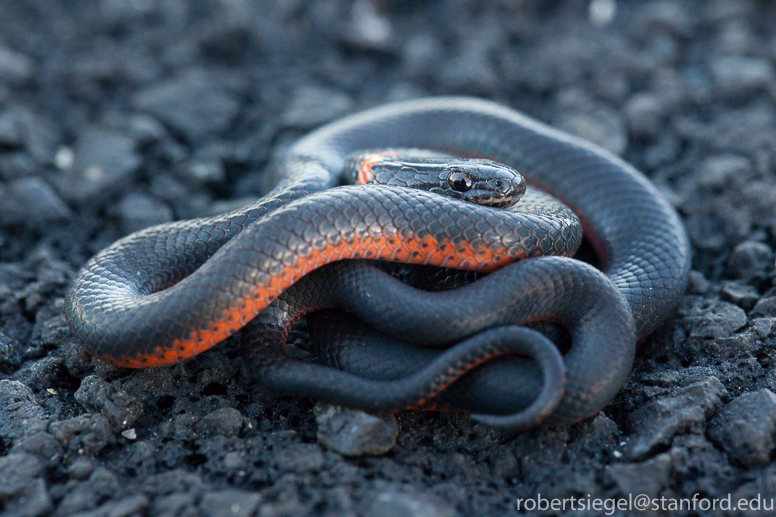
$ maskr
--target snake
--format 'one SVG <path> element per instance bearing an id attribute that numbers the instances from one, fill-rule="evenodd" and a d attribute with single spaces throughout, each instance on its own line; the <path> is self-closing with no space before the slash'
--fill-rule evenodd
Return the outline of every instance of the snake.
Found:
<path id="1" fill-rule="evenodd" d="M 268 326 L 250 322 L 260 314 L 271 314 L 298 293 L 318 291 L 318 308 L 329 305 L 316 279 L 338 278 L 324 294 L 394 337 L 446 346 L 459 337 L 465 340 L 430 357 L 427 364 L 398 379 L 372 372 L 383 359 L 367 356 L 365 373 L 352 360 L 348 371 L 293 360 L 284 355 L 282 339 L 267 339 L 245 354 L 255 360 L 257 377 L 267 385 L 368 409 L 426 407 L 461 379 L 476 387 L 478 371 L 491 365 L 482 364 L 511 353 L 520 356 L 493 367 L 519 367 L 524 393 L 498 406 L 495 414 L 474 414 L 477 419 L 494 427 L 523 428 L 543 422 L 570 422 L 589 416 L 607 404 L 623 386 L 632 366 L 637 342 L 659 326 L 677 304 L 687 284 L 690 265 L 690 246 L 678 215 L 657 188 L 633 166 L 601 148 L 490 101 L 463 97 L 440 97 L 393 103 L 354 114 L 317 129 L 291 146 L 277 170 L 281 180 L 275 189 L 248 207 L 219 216 L 162 224 L 125 237 L 88 260 L 68 289 L 64 310 L 71 330 L 91 354 L 112 365 L 139 368 L 171 364 L 200 353 L 248 325 L 245 334 L 260 334 Z M 585 238 L 597 254 L 598 268 L 562 255 L 579 239 L 572 226 L 557 222 L 557 211 L 514 212 L 395 185 L 340 185 L 347 160 L 364 149 L 428 149 L 460 156 L 485 158 L 518 169 L 531 188 L 550 193 L 578 216 Z M 424 293 L 370 266 L 364 259 L 458 268 L 487 273 L 485 277 L 452 292 Z M 517 326 L 539 320 L 554 320 L 570 330 L 573 345 L 561 357 L 541 333 Z M 397 306 L 412 307 L 414 322 L 391 310 Z M 375 293 L 403 302 L 371 304 Z M 388 342 L 389 354 L 401 357 L 406 350 Z M 342 346 L 336 346 L 329 359 L 342 363 Z M 541 365 L 538 394 L 534 363 Z M 357 169 L 369 175 L 368 159 Z"/>

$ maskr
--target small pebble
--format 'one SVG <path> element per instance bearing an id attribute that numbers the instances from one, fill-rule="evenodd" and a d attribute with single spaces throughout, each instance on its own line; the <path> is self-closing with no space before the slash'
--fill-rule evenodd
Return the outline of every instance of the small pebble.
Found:
<path id="1" fill-rule="evenodd" d="M 132 428 L 121 432 L 121 435 L 125 438 L 129 440 L 135 440 L 137 437 L 136 429 Z"/>
<path id="2" fill-rule="evenodd" d="M 562 114 L 557 125 L 562 129 L 597 144 L 611 152 L 617 155 L 621 155 L 625 152 L 628 142 L 627 133 L 624 121 L 616 111 L 609 108 L 602 107 L 593 111 Z"/>
<path id="3" fill-rule="evenodd" d="M 22 177 L 11 182 L 7 187 L 4 193 L 0 194 L 0 224 L 9 225 L 16 225 L 21 224 L 30 227 L 40 227 L 46 224 L 66 221 L 71 215 L 70 209 L 60 198 L 51 186 L 43 180 L 37 177 Z"/>
<path id="4" fill-rule="evenodd" d="M 718 444 L 726 449 L 731 457 L 748 467 L 770 464 L 772 450 L 776 445 L 776 395 L 766 387 L 756 392 L 746 393 L 738 397 L 726 405 L 715 417 L 710 424 L 708 432 L 709 437 Z"/>
<path id="5" fill-rule="evenodd" d="M 78 480 L 84 480 L 89 478 L 94 469 L 94 464 L 91 459 L 82 457 L 77 457 L 70 465 L 67 470 L 69 477 Z"/>
<path id="6" fill-rule="evenodd" d="M 326 404 L 318 403 L 314 409 L 316 421 L 318 427 L 317 434 L 318 441 L 328 448 L 344 456 L 379 455 L 388 451 L 395 445 L 399 430 L 398 424 L 392 412 L 384 415 L 373 415 L 362 411 Z"/>
<path id="7" fill-rule="evenodd" d="M 755 241 L 746 241 L 739 244 L 733 249 L 727 262 L 727 272 L 733 278 L 741 279 L 746 282 L 757 280 L 763 280 L 771 275 L 774 269 L 774 259 L 775 255 L 770 246 L 764 243 Z"/>
<path id="8" fill-rule="evenodd" d="M 75 145 L 72 166 L 64 169 L 57 183 L 60 191 L 66 200 L 79 203 L 90 202 L 104 202 L 112 195 L 124 188 L 134 179 L 141 161 L 136 151 L 137 141 L 126 133 L 110 129 L 100 128 L 87 128 L 79 134 Z M 70 159 L 60 157 L 65 166 Z"/>
<path id="9" fill-rule="evenodd" d="M 23 54 L 7 47 L 0 46 L 0 83 L 4 83 L 13 86 L 20 85 L 29 81 L 34 76 L 36 67 L 34 62 L 30 58 Z"/>
<path id="10" fill-rule="evenodd" d="M 374 497 L 366 515 L 373 517 L 454 517 L 458 515 L 454 507 L 445 501 L 431 495 L 394 489 L 389 489 L 380 492 Z"/>
<path id="11" fill-rule="evenodd" d="M 642 459 L 655 452 L 658 448 L 670 445 L 674 435 L 683 432 L 694 423 L 703 422 L 713 415 L 722 404 L 722 398 L 727 395 L 727 390 L 717 378 L 710 377 L 705 380 L 676 390 L 671 395 L 660 397 L 638 409 L 630 415 L 630 427 L 635 434 L 629 443 L 626 454 L 631 459 Z"/>
<path id="12" fill-rule="evenodd" d="M 737 56 L 720 56 L 713 59 L 710 64 L 711 72 L 717 88 L 724 94 L 731 95 L 743 95 L 757 89 L 770 87 L 776 85 L 776 75 L 773 65 L 766 59 Z"/>
<path id="13" fill-rule="evenodd" d="M 207 492 L 202 497 L 199 507 L 203 515 L 215 517 L 247 517 L 253 515 L 259 505 L 261 499 L 258 493 L 253 493 L 241 490 L 227 489 L 227 490 Z"/>
<path id="14" fill-rule="evenodd" d="M 119 220 L 122 233 L 126 235 L 155 225 L 172 221 L 174 217 L 173 211 L 168 205 L 142 193 L 136 192 L 132 192 L 124 197 L 118 205 Z"/>
<path id="15" fill-rule="evenodd" d="M 311 129 L 348 113 L 354 109 L 354 104 L 351 98 L 344 93 L 316 86 L 303 86 L 294 91 L 290 101 L 282 117 L 283 122 L 285 126 L 306 129 Z"/>
<path id="16" fill-rule="evenodd" d="M 659 96 L 650 92 L 643 92 L 637 94 L 630 98 L 624 107 L 624 112 L 628 122 L 628 127 L 632 135 L 637 138 L 646 137 L 651 138 L 657 136 L 662 127 L 663 119 L 666 110 L 664 104 Z"/>
<path id="17" fill-rule="evenodd" d="M 219 134 L 228 128 L 241 106 L 234 95 L 217 84 L 217 79 L 200 70 L 192 70 L 165 82 L 151 86 L 137 93 L 133 99 L 133 106 L 139 111 L 152 115 L 192 142 L 198 141 L 206 137 Z"/>

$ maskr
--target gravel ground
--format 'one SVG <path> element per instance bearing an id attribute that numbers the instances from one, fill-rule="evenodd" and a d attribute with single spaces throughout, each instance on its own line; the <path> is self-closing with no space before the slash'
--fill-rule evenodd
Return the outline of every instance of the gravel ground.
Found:
<path id="1" fill-rule="evenodd" d="M 776 8 L 769 1 L 546 1 L 275 0 L 0 0 L 0 505 L 8 516 L 250 515 L 429 516 L 535 514 L 517 509 L 517 498 L 613 498 L 633 496 L 723 498 L 776 498 L 776 404 L 774 248 L 776 241 Z M 375 419 L 254 386 L 233 340 L 174 367 L 142 371 L 114 369 L 89 358 L 70 337 L 61 312 L 65 287 L 88 257 L 120 237 L 150 224 L 225 211 L 267 191 L 266 167 L 288 144 L 318 125 L 363 108 L 398 99 L 453 93 L 491 98 L 598 143 L 629 160 L 651 177 L 681 213 L 692 242 L 694 257 L 690 288 L 674 318 L 641 344 L 634 372 L 622 393 L 596 417 L 575 425 L 508 436 L 480 426 L 461 415 L 410 412 Z M 653 511 L 652 515 L 758 515 L 752 511 L 687 511 Z M 605 512 L 567 510 L 542 514 L 599 515 Z"/>

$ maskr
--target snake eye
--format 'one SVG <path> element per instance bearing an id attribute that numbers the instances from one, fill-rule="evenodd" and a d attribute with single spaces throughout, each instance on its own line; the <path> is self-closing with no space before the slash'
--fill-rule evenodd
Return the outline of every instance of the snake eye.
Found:
<path id="1" fill-rule="evenodd" d="M 467 173 L 461 172 L 455 172 L 450 175 L 448 180 L 451 187 L 455 190 L 461 192 L 465 192 L 471 189 L 473 184 L 471 179 Z"/>

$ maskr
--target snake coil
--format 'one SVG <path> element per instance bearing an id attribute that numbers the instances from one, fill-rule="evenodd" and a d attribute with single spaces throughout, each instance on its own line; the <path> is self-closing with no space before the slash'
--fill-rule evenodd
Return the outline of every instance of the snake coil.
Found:
<path id="1" fill-rule="evenodd" d="M 516 232 L 497 210 L 451 202 L 431 193 L 370 186 L 336 187 L 346 158 L 360 149 L 419 148 L 486 157 L 521 170 L 530 185 L 551 193 L 574 211 L 601 261 L 601 272 L 576 260 L 559 257 L 536 258 L 508 266 L 453 294 L 406 292 L 418 323 L 401 325 L 417 340 L 422 328 L 451 329 L 450 335 L 467 337 L 478 330 L 547 318 L 569 325 L 574 343 L 562 359 L 566 380 L 565 389 L 552 395 L 541 389 L 557 377 L 558 361 L 534 335 L 523 332 L 516 346 L 507 335 L 498 335 L 499 349 L 448 358 L 451 382 L 459 377 L 454 367 L 468 368 L 506 350 L 526 354 L 545 366 L 543 382 L 530 361 L 519 358 L 507 365 L 521 376 L 517 396 L 493 392 L 494 401 L 479 419 L 500 427 L 522 427 L 544 420 L 564 423 L 588 416 L 603 407 L 621 387 L 631 368 L 636 341 L 657 327 L 677 303 L 688 281 L 690 246 L 677 214 L 655 187 L 632 166 L 602 149 L 491 102 L 469 98 L 434 98 L 386 105 L 336 121 L 308 135 L 292 147 L 280 169 L 282 180 L 274 191 L 247 208 L 217 217 L 165 224 L 126 237 L 95 256 L 84 266 L 68 292 L 65 311 L 70 327 L 90 353 L 111 364 L 133 367 L 167 365 L 206 350 L 246 325 L 291 286 L 325 264 L 347 258 L 367 258 L 460 267 L 489 272 L 523 257 L 554 253 L 557 242 L 578 239 L 573 229 L 545 214 L 525 213 Z M 386 382 L 405 388 L 412 379 L 381 379 L 341 356 L 339 346 L 328 355 L 351 372 L 314 364 L 302 379 L 268 345 L 247 352 L 264 366 L 258 377 L 287 389 L 343 401 L 356 390 L 344 380 L 360 378 L 363 385 L 353 404 L 365 407 L 406 407 L 408 400 L 386 395 Z M 360 264 L 338 276 L 358 281 L 350 293 L 398 292 L 409 287 L 392 285 Z M 470 408 L 478 413 L 476 385 L 480 368 L 461 379 Z M 383 303 L 373 324 L 392 332 L 397 316 Z M 359 349 L 369 369 L 382 360 Z M 311 277 L 332 275 L 341 264 L 332 264 Z M 454 311 L 463 304 L 471 309 L 467 319 Z M 426 395 L 437 397 L 437 389 L 424 387 Z M 498 419 L 518 410 L 523 416 Z M 548 405 L 537 409 L 536 400 Z M 447 388 L 443 378 L 436 385 Z"/>

